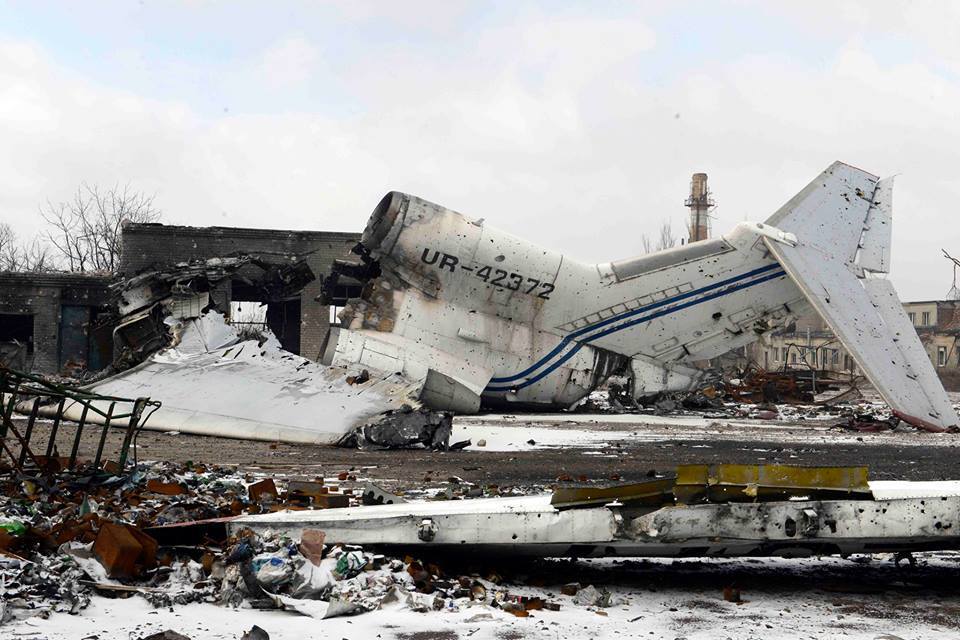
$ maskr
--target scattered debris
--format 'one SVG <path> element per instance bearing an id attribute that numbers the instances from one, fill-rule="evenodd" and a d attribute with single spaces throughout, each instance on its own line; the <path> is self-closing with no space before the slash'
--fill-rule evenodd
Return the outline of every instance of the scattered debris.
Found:
<path id="1" fill-rule="evenodd" d="M 438 412 L 423 408 L 416 409 L 408 405 L 403 405 L 400 409 L 388 411 L 377 416 L 371 423 L 362 425 L 347 433 L 336 443 L 340 446 L 355 448 L 376 448 L 387 449 L 419 446 L 435 450 L 447 450 L 451 447 L 449 441 L 452 429 L 453 414 L 449 412 Z"/>

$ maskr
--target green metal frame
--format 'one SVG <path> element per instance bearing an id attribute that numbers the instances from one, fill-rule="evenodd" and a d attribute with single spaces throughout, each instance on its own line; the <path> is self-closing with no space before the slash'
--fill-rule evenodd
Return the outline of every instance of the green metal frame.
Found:
<path id="1" fill-rule="evenodd" d="M 50 473 L 62 470 L 77 474 L 77 455 L 85 427 L 94 426 L 87 418 L 92 412 L 101 429 L 97 450 L 91 465 L 85 471 L 95 474 L 102 473 L 101 465 L 108 431 L 115 422 L 125 421 L 125 436 L 117 457 L 117 463 L 122 471 L 126 466 L 130 447 L 137 433 L 161 403 L 145 397 L 132 399 L 96 394 L 81 388 L 55 383 L 32 374 L 16 371 L 0 365 L 0 460 L 6 453 L 12 469 L 22 474 L 35 470 L 41 473 Z M 74 405 L 82 407 L 66 468 L 51 464 L 57 435 L 65 419 L 65 412 Z M 53 423 L 44 454 L 40 456 L 34 453 L 31 443 L 37 418 L 42 408 L 46 418 L 52 414 Z M 28 416 L 27 424 L 22 434 L 13 421 L 14 412 Z M 109 403 L 105 410 L 97 405 Z M 14 437 L 8 441 L 9 434 Z"/>

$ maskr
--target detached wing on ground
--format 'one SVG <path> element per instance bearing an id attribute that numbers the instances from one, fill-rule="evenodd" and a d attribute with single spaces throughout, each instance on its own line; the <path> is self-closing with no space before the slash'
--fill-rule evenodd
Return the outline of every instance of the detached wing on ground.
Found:
<path id="1" fill-rule="evenodd" d="M 782 232 L 764 238 L 765 245 L 795 282 L 898 417 L 913 425 L 933 431 L 942 431 L 958 424 L 957 416 L 929 359 L 890 282 L 880 277 L 889 270 L 892 203 L 892 179 L 883 180 L 848 165 L 836 162 L 766 222 Z"/>
<path id="2" fill-rule="evenodd" d="M 399 376 L 368 371 L 369 379 L 355 382 L 361 368 L 327 367 L 282 350 L 274 340 L 260 345 L 256 340 L 240 341 L 218 313 L 209 313 L 194 320 L 189 320 L 177 346 L 158 352 L 136 367 L 92 385 L 88 389 L 101 394 L 128 397 L 148 396 L 161 401 L 163 406 L 149 420 L 149 429 L 257 440 L 313 444 L 334 444 L 347 432 L 386 411 L 399 409 L 404 404 L 417 406 L 418 388 Z"/>

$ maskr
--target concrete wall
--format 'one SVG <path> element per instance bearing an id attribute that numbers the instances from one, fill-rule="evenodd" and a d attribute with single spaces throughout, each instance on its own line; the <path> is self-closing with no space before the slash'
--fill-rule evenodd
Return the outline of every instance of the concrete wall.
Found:
<path id="1" fill-rule="evenodd" d="M 128 224 L 123 227 L 123 253 L 120 270 L 126 278 L 152 266 L 238 253 L 260 254 L 267 258 L 304 256 L 317 279 L 306 287 L 301 295 L 300 354 L 312 359 L 318 359 L 329 330 L 329 308 L 315 301 L 320 292 L 322 274 L 328 274 L 334 259 L 353 257 L 349 250 L 359 241 L 360 233 L 300 231 L 217 227 L 190 227 L 155 224 Z M 218 304 L 228 310 L 230 298 L 229 288 L 221 288 L 214 296 Z"/>

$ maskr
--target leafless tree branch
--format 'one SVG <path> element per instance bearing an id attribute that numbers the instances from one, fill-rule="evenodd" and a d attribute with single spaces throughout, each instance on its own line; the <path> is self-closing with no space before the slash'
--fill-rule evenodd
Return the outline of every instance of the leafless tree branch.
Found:
<path id="1" fill-rule="evenodd" d="M 65 268 L 72 272 L 93 272 L 112 273 L 119 269 L 122 250 L 122 226 L 125 222 L 140 223 L 157 222 L 162 213 L 154 207 L 154 197 L 130 189 L 129 185 L 112 187 L 106 190 L 83 183 L 69 201 L 55 204 L 49 201 L 40 210 L 41 215 L 51 228 L 47 233 L 47 239 L 63 260 Z"/>
<path id="2" fill-rule="evenodd" d="M 6 223 L 0 223 L 0 271 L 50 271 L 55 269 L 55 261 L 47 245 L 35 238 L 29 243 L 21 243 L 10 225 Z"/>

